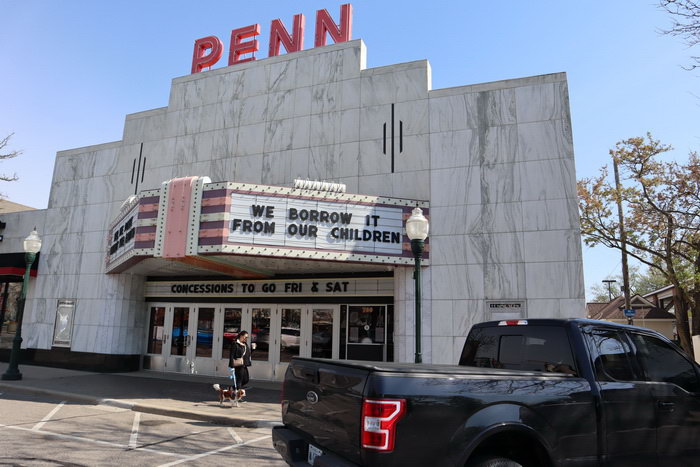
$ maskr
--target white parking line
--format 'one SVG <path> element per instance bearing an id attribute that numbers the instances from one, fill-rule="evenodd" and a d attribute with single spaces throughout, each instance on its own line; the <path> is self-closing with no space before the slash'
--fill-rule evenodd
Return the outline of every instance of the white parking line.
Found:
<path id="1" fill-rule="evenodd" d="M 45 416 L 43 417 L 41 421 L 36 424 L 32 427 L 32 431 L 38 431 L 43 427 L 45 423 L 49 421 L 55 414 L 66 402 L 67 401 L 63 401 L 57 405 L 54 409 Z"/>
<path id="2" fill-rule="evenodd" d="M 82 441 L 97 444 L 110 446 L 128 450 L 129 446 L 122 444 L 109 442 L 100 440 L 96 440 L 77 436 L 61 434 L 42 430 L 43 431 L 36 431 L 32 429 L 24 427 L 4 425 L 0 424 L 0 428 L 4 428 L 12 430 L 24 431 L 31 432 L 63 439 Z M 143 447 L 134 449 L 134 451 L 143 451 L 166 456 L 183 458 L 187 457 L 186 455 L 155 450 Z"/>
<path id="3" fill-rule="evenodd" d="M 203 453 L 176 461 L 169 463 L 160 465 L 159 467 L 168 467 L 176 465 L 205 457 L 214 454 L 243 446 L 257 442 L 266 439 L 271 438 L 271 435 L 267 435 L 249 441 L 244 443 L 231 445 L 221 448 Z"/>
<path id="4" fill-rule="evenodd" d="M 135 412 L 129 444 L 129 448 L 133 449 L 137 447 L 137 441 L 139 426 L 140 416 L 140 412 Z"/>
<path id="5" fill-rule="evenodd" d="M 229 427 L 228 430 L 231 435 L 236 443 L 241 444 L 244 442 L 240 437 L 233 429 L 234 428 Z"/>

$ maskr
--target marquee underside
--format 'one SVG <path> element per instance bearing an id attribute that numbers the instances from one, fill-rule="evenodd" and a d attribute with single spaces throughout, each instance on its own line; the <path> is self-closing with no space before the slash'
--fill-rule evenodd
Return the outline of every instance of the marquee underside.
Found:
<path id="1" fill-rule="evenodd" d="M 131 273 L 147 276 L 198 276 L 207 275 L 228 277 L 238 279 L 260 279 L 283 275 L 310 274 L 337 274 L 385 272 L 394 270 L 394 266 L 379 264 L 343 263 L 328 261 L 298 260 L 294 259 L 228 255 L 214 255 L 191 257 L 201 261 L 184 261 L 160 258 L 144 258 L 137 263 L 119 272 Z"/>

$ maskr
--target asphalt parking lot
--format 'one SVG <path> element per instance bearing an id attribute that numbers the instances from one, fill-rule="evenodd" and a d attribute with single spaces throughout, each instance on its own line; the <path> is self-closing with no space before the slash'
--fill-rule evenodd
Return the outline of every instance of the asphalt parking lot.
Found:
<path id="1" fill-rule="evenodd" d="M 234 462 L 238 465 L 285 465 L 272 446 L 270 428 L 236 428 L 216 425 L 201 421 L 195 421 L 137 412 L 125 409 L 101 405 L 92 405 L 26 394 L 4 392 L 0 396 L 0 465 L 39 466 L 128 465 L 132 466 L 209 465 L 222 465 Z"/>

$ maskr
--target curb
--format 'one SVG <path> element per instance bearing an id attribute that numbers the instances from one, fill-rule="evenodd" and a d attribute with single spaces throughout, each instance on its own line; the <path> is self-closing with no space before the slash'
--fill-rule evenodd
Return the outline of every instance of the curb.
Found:
<path id="1" fill-rule="evenodd" d="M 219 425 L 250 428 L 269 428 L 283 424 L 278 420 L 256 420 L 248 418 L 240 418 L 221 415 L 206 414 L 193 411 L 150 405 L 114 399 L 106 399 L 80 394 L 37 388 L 0 383 L 0 389 L 10 392 L 16 392 L 47 396 L 95 405 L 104 405 L 139 412 L 207 422 Z"/>

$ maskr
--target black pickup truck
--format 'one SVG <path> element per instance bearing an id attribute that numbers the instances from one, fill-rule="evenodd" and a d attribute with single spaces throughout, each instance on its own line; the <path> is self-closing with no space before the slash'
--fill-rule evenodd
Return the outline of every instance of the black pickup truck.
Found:
<path id="1" fill-rule="evenodd" d="M 573 319 L 569 320 L 520 320 L 482 323 L 474 326 L 468 335 L 458 366 L 366 362 L 295 358 L 289 365 L 284 382 L 282 400 L 283 426 L 273 428 L 273 445 L 288 464 L 324 466 L 368 465 L 373 466 L 528 466 L 592 465 L 637 466 L 655 465 L 700 466 L 700 368 L 668 339 L 648 329 L 597 321 Z"/>

